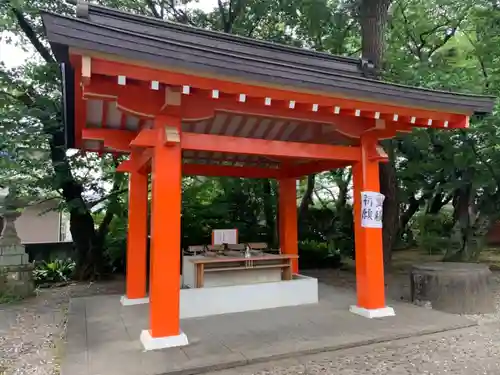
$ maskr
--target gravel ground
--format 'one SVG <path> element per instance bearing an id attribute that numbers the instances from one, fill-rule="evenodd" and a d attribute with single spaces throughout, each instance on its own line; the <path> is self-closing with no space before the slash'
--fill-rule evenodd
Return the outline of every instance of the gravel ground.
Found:
<path id="1" fill-rule="evenodd" d="M 324 353 L 287 360 L 249 366 L 211 373 L 206 375 L 315 375 L 320 374 L 327 375 L 362 375 L 366 374 L 381 375 L 483 375 L 500 375 L 500 324 L 480 326 L 458 331 L 432 335 L 334 352 Z"/>
<path id="2" fill-rule="evenodd" d="M 457 331 L 328 353 L 275 362 L 211 373 L 213 375 L 301 375 L 311 374 L 354 375 L 361 374 L 418 375 L 430 374 L 437 375 L 446 374 L 469 375 L 491 374 L 500 375 L 500 272 L 495 272 L 493 278 L 496 298 L 497 312 L 493 314 L 468 316 L 478 322 L 480 326 Z M 22 375 L 26 374 L 47 375 L 59 374 L 59 359 L 63 345 L 66 315 L 69 299 L 74 296 L 82 296 L 100 294 L 118 294 L 123 292 L 123 282 L 121 280 L 97 284 L 75 284 L 59 288 L 42 290 L 37 297 L 15 304 L 0 305 L 0 375 Z M 326 283 L 347 288 L 354 288 L 355 279 L 352 273 L 342 271 L 322 270 L 307 272 Z M 387 295 L 393 299 L 407 300 L 408 292 L 408 279 L 405 273 L 390 275 L 387 279 Z"/>
<path id="3" fill-rule="evenodd" d="M 477 322 L 479 326 L 471 328 L 380 344 L 302 357 L 294 359 L 261 364 L 211 373 L 206 375 L 361 375 L 365 374 L 384 375 L 500 375 L 500 272 L 494 272 L 492 278 L 497 312 L 493 314 L 475 315 L 466 315 Z M 354 274 L 338 270 L 315 270 L 306 273 L 328 284 L 353 289 L 355 285 Z M 387 276 L 387 294 L 391 299 L 409 300 L 409 278 L 405 272 Z"/>
<path id="4" fill-rule="evenodd" d="M 124 283 L 115 281 L 97 284 L 74 284 L 58 288 L 40 290 L 37 297 L 28 299 L 20 303 L 16 303 L 0 305 L 0 375 L 23 375 L 27 374 L 46 375 L 52 375 L 59 374 L 59 358 L 65 331 L 66 315 L 69 299 L 73 296 L 80 296 L 111 293 L 122 293 Z"/>
<path id="5" fill-rule="evenodd" d="M 491 314 L 473 315 L 464 315 L 468 318 L 476 321 L 480 324 L 498 323 L 500 325 L 500 271 L 494 271 L 492 278 L 492 285 L 494 293 L 496 312 Z"/>

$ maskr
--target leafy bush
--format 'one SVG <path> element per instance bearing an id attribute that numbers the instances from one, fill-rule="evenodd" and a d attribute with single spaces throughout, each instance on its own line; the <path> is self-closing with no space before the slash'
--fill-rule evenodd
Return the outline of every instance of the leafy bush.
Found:
<path id="1" fill-rule="evenodd" d="M 36 264 L 35 268 L 33 272 L 35 284 L 47 283 L 62 282 L 69 280 L 75 268 L 75 262 L 70 259 L 64 260 L 57 260 L 50 262 L 44 262 Z"/>
<path id="2" fill-rule="evenodd" d="M 299 263 L 300 267 L 305 269 L 310 268 L 338 268 L 341 264 L 341 259 L 340 252 L 334 245 L 333 241 L 327 242 L 320 242 L 312 240 L 299 241 Z"/>
<path id="3" fill-rule="evenodd" d="M 453 220 L 451 214 L 443 212 L 438 214 L 422 214 L 417 217 L 413 224 L 412 228 L 418 247 L 430 254 L 443 253 L 448 248 L 450 241 L 450 237 L 453 224 Z"/>
<path id="4" fill-rule="evenodd" d="M 105 255 L 110 271 L 115 272 L 124 272 L 125 270 L 126 253 L 127 233 L 127 229 L 128 225 L 126 215 L 116 217 L 111 223 L 109 227 L 109 231 L 106 237 L 105 246 Z"/>
<path id="5" fill-rule="evenodd" d="M 339 250 L 342 256 L 347 257 L 354 257 L 354 230 L 352 210 L 350 206 L 332 209 L 320 208 L 310 208 L 303 216 L 299 222 L 299 242 L 309 249 L 312 243 L 314 247 L 328 247 L 328 244 L 334 244 L 335 250 Z"/>

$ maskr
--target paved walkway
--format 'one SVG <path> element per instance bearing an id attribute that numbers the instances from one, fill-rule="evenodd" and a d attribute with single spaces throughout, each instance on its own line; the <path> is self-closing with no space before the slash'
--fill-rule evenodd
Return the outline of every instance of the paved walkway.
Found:
<path id="1" fill-rule="evenodd" d="M 379 320 L 370 320 L 348 313 L 348 306 L 354 302 L 353 292 L 320 284 L 320 304 L 183 320 L 180 325 L 192 343 L 186 347 L 144 353 L 138 338 L 141 330 L 148 327 L 148 305 L 125 307 L 120 306 L 118 296 L 101 296 L 75 299 L 71 302 L 69 315 L 67 337 L 68 342 L 63 360 L 62 375 L 119 375 L 194 374 L 253 363 L 353 347 L 465 327 L 475 324 L 464 318 L 418 307 L 403 303 L 393 303 L 398 316 Z"/>

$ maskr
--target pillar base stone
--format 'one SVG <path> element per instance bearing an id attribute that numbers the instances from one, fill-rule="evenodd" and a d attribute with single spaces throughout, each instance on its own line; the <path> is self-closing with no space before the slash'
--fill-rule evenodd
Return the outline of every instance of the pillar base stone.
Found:
<path id="1" fill-rule="evenodd" d="M 351 305 L 353 306 L 350 306 L 350 312 L 370 319 L 375 318 L 381 318 L 386 317 L 395 316 L 395 312 L 393 308 L 391 307 L 387 307 L 375 309 L 369 309 L 363 308 L 355 305 Z"/>
<path id="2" fill-rule="evenodd" d="M 159 337 L 155 338 L 151 336 L 150 330 L 143 330 L 140 336 L 140 340 L 143 346 L 145 351 L 157 350 L 162 349 L 168 348 L 179 347 L 188 345 L 188 339 L 186 335 L 182 331 L 178 336 Z"/>
<path id="3" fill-rule="evenodd" d="M 131 306 L 135 305 L 148 304 L 150 301 L 149 297 L 142 298 L 138 298 L 130 299 L 125 296 L 121 296 L 120 301 L 121 305 L 124 306 Z"/>

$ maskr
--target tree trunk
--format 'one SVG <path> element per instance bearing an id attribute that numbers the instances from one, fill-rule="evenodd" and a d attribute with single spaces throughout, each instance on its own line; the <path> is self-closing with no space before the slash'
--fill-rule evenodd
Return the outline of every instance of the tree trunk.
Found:
<path id="1" fill-rule="evenodd" d="M 385 29 L 388 17 L 388 11 L 391 1 L 392 0 L 362 0 L 360 11 L 362 39 L 362 57 L 374 64 L 377 70 L 381 69 L 384 54 L 385 44 Z"/>
<path id="2" fill-rule="evenodd" d="M 453 215 L 454 225 L 451 238 L 450 245 L 445 256 L 445 260 L 454 261 L 473 261 L 479 253 L 479 249 L 480 245 L 477 236 L 476 229 L 482 230 L 484 226 L 482 223 L 482 215 L 474 215 L 471 211 L 472 206 L 473 192 L 472 180 L 474 176 L 474 171 L 469 168 L 462 175 L 463 184 L 456 190 L 454 200 L 454 211 Z M 476 221 L 480 228 L 475 228 Z M 475 221 L 472 217 L 476 217 Z"/>
<path id="3" fill-rule="evenodd" d="M 417 199 L 413 196 L 412 195 L 409 199 L 409 204 L 407 209 L 401 214 L 400 219 L 400 223 L 399 227 L 401 233 L 405 230 L 411 219 L 418 211 L 420 207 L 421 200 Z"/>
<path id="4" fill-rule="evenodd" d="M 52 163 L 56 176 L 56 180 L 59 186 L 55 186 L 56 189 L 61 189 L 63 197 L 69 208 L 70 218 L 70 229 L 77 253 L 75 277 L 80 280 L 96 279 L 102 272 L 103 266 L 102 241 L 97 241 L 93 218 L 82 197 L 83 188 L 73 177 L 69 163 L 67 158 L 64 137 L 64 133 L 61 125 L 57 126 L 52 126 L 48 125 L 43 127 L 45 132 L 49 137 L 49 144 Z"/>
<path id="5" fill-rule="evenodd" d="M 54 108 L 47 108 L 47 98 L 41 98 L 33 86 L 28 86 L 19 82 L 12 81 L 13 85 L 18 85 L 20 94 L 16 98 L 28 108 L 37 110 L 41 114 L 39 118 L 44 132 L 48 137 L 51 161 L 55 174 L 53 189 L 61 191 L 70 213 L 70 228 L 77 250 L 77 276 L 81 279 L 93 278 L 98 270 L 102 265 L 102 248 L 94 246 L 95 232 L 93 219 L 82 197 L 83 190 L 82 185 L 75 180 L 71 172 L 71 168 L 66 155 L 66 148 L 64 131 L 62 126 L 63 120 L 61 108 L 54 106 Z M 22 8 L 18 8 L 16 3 L 7 1 L 7 4 L 24 35 L 47 64 L 57 64 L 51 53 L 41 41 L 23 12 Z M 58 114 L 57 120 L 52 119 L 53 112 Z"/>
<path id="6" fill-rule="evenodd" d="M 388 9 L 392 0 L 362 0 L 360 10 L 360 21 L 362 37 L 362 57 L 374 64 L 377 72 L 381 71 L 385 45 L 385 29 L 388 17 Z M 397 198 L 397 186 L 396 173 L 394 163 L 394 152 L 392 143 L 390 140 L 386 145 L 386 151 L 389 156 L 389 163 L 380 164 L 381 193 L 385 195 L 383 218 L 384 225 L 383 230 L 384 262 L 387 266 L 390 263 L 393 246 L 397 237 L 399 220 L 399 212 Z"/>
<path id="7" fill-rule="evenodd" d="M 446 198 L 442 192 L 439 192 L 433 196 L 427 210 L 427 213 L 432 214 L 437 214 L 446 203 L 448 203 L 445 198 Z"/>
<path id="8" fill-rule="evenodd" d="M 309 175 L 307 179 L 307 185 L 306 190 L 301 200 L 299 207 L 298 216 L 298 220 L 300 221 L 301 219 L 307 211 L 309 207 L 313 202 L 312 196 L 314 191 L 315 185 L 315 175 L 313 174 L 314 175 Z"/>

